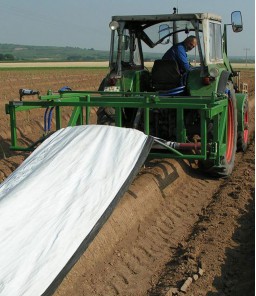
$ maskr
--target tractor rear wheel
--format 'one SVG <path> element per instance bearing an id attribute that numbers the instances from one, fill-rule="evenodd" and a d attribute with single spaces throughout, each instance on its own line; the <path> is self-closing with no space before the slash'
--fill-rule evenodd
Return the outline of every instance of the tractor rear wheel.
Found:
<path id="1" fill-rule="evenodd" d="M 245 152 L 247 150 L 249 139 L 249 116 L 248 103 L 248 99 L 246 98 L 243 105 L 242 110 L 243 126 L 243 130 L 238 132 L 237 139 L 237 150 Z"/>
<path id="2" fill-rule="evenodd" d="M 232 172 L 234 167 L 235 157 L 237 146 L 237 109 L 235 93 L 232 85 L 228 84 L 229 93 L 228 98 L 228 105 L 227 128 L 227 135 L 226 150 L 225 154 L 221 156 L 221 160 L 220 165 L 214 165 L 213 161 L 206 160 L 200 163 L 200 168 L 204 171 L 215 177 L 225 177 L 229 176 Z"/>
<path id="3" fill-rule="evenodd" d="M 237 147 L 236 145 L 237 143 L 237 116 L 236 99 L 234 93 L 230 92 L 230 96 L 228 99 L 228 113 L 227 134 L 227 147 L 225 156 L 223 157 L 221 165 L 223 169 L 222 176 L 226 176 L 230 175 L 234 167 L 235 155 Z"/>

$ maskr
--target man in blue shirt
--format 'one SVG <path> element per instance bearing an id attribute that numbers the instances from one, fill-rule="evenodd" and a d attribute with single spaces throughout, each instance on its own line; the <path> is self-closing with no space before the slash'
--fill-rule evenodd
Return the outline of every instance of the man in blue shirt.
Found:
<path id="1" fill-rule="evenodd" d="M 191 50 L 195 47 L 197 46 L 197 41 L 195 36 L 189 36 L 182 42 L 174 45 L 166 52 L 162 58 L 164 60 L 175 60 L 178 64 L 179 69 L 181 74 L 183 74 L 192 68 L 188 61 L 187 56 L 187 52 Z"/>

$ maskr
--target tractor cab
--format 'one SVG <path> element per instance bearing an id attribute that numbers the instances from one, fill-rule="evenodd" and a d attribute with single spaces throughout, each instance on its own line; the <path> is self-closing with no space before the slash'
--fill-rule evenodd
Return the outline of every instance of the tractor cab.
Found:
<path id="1" fill-rule="evenodd" d="M 109 65 L 110 71 L 102 90 L 127 91 L 133 92 L 154 91 L 159 91 L 182 86 L 184 87 L 186 95 L 198 95 L 199 90 L 201 94 L 203 88 L 206 94 L 210 95 L 213 90 L 217 90 L 219 85 L 219 79 L 223 70 L 230 73 L 223 76 L 229 76 L 232 70 L 226 57 L 226 36 L 222 33 L 221 22 L 221 17 L 210 13 L 174 14 L 164 15 L 113 16 L 110 24 L 111 34 L 111 41 Z M 162 57 L 167 50 L 175 44 L 181 42 L 190 35 L 196 36 L 198 46 L 188 53 L 188 58 L 192 66 L 193 75 L 186 73 L 187 79 L 181 79 L 176 62 L 161 62 Z M 234 12 L 232 15 L 232 25 L 235 32 L 241 31 L 242 25 L 240 12 Z M 151 68 L 150 61 L 154 65 L 151 72 Z"/>

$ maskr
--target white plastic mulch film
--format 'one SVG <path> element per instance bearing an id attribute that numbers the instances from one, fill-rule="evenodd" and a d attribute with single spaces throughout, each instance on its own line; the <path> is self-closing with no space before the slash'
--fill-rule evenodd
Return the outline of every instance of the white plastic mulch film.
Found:
<path id="1" fill-rule="evenodd" d="M 81 245 L 92 233 L 113 202 L 136 169 L 144 163 L 139 160 L 145 158 L 149 151 L 151 145 L 148 136 L 136 130 L 115 127 L 91 125 L 85 126 L 70 127 L 57 131 L 35 150 L 0 186 L 0 296 L 38 296 L 44 294 L 60 274 L 70 262 Z"/>

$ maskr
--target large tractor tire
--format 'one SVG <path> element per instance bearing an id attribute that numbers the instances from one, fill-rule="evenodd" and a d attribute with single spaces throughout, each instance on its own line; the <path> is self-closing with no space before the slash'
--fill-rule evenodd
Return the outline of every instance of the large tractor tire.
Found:
<path id="1" fill-rule="evenodd" d="M 221 165 L 222 169 L 222 172 L 218 172 L 220 176 L 227 176 L 231 174 L 233 170 L 234 166 L 236 150 L 237 150 L 237 110 L 235 94 L 233 87 L 230 91 L 230 95 L 228 99 L 228 113 L 227 134 L 227 146 L 226 153 L 223 157 Z"/>
<path id="2" fill-rule="evenodd" d="M 237 107 L 235 93 L 232 85 L 228 83 L 228 90 L 229 88 L 228 97 L 228 106 L 227 129 L 227 137 L 226 150 L 225 154 L 221 157 L 221 161 L 220 165 L 216 165 L 211 161 L 207 160 L 200 163 L 201 169 L 209 174 L 214 177 L 225 177 L 229 176 L 232 172 L 234 167 L 235 161 L 235 156 L 237 148 Z"/>
<path id="3" fill-rule="evenodd" d="M 247 149 L 249 141 L 249 114 L 248 103 L 248 99 L 246 98 L 243 103 L 243 105 L 241 109 L 242 115 L 241 113 L 242 119 L 242 130 L 238 131 L 237 138 L 237 151 L 241 151 L 245 152 Z"/>

